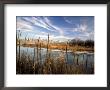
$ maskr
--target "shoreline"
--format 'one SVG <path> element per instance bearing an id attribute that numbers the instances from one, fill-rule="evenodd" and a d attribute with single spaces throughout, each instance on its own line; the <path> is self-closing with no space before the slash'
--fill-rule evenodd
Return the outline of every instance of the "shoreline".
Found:
<path id="1" fill-rule="evenodd" d="M 94 53 L 94 49 L 93 48 L 85 48 L 86 47 L 74 46 L 74 47 L 70 47 L 70 46 L 67 48 L 67 52 L 73 52 L 73 53 Z M 59 48 L 58 46 L 56 48 L 48 47 L 48 49 L 50 49 L 51 50 L 52 49 L 53 51 L 65 51 L 66 52 L 66 48 L 64 48 L 64 45 L 63 48 Z M 20 48 L 22 46 L 22 47 L 33 48 L 37 46 L 30 46 L 30 45 L 20 45 Z M 47 49 L 47 47 L 46 46 L 42 46 L 37 48 L 44 48 Z M 19 46 L 17 45 L 18 48 Z M 66 47 L 66 46 L 65 47 Z"/>

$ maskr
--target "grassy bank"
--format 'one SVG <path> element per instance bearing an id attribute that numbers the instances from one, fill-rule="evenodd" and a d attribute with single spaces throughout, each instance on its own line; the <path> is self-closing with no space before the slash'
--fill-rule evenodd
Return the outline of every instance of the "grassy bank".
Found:
<path id="1" fill-rule="evenodd" d="M 94 48 L 93 47 L 89 47 L 77 46 L 76 44 L 76 46 L 62 45 L 53 45 L 49 44 L 48 49 L 53 49 L 66 50 L 66 46 L 68 51 L 69 50 L 70 50 L 74 52 L 77 51 L 83 51 L 94 52 Z M 30 45 L 26 44 L 28 45 L 22 45 L 20 46 L 27 47 L 36 47 L 36 45 Z M 47 46 L 45 45 L 41 45 L 41 48 L 47 48 Z"/>

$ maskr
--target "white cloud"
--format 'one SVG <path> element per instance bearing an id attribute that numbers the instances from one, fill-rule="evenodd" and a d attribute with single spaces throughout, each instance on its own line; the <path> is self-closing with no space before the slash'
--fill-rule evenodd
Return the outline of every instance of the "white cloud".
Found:
<path id="1" fill-rule="evenodd" d="M 92 39 L 93 41 L 94 37 L 94 32 L 93 31 L 91 32 L 83 32 L 83 33 L 78 35 L 77 37 L 78 37 L 85 40 L 86 39 Z"/>
<path id="2" fill-rule="evenodd" d="M 41 32 L 42 35 L 48 35 L 48 33 L 46 32 Z"/>
<path id="3" fill-rule="evenodd" d="M 36 16 L 38 17 L 21 17 L 24 19 L 19 19 L 17 22 L 17 30 L 20 30 L 24 32 L 32 32 L 32 30 L 34 34 L 35 32 L 35 37 L 47 38 L 48 36 L 46 35 L 50 34 L 51 39 L 57 40 L 60 39 L 58 40 L 63 40 L 72 39 L 78 37 L 84 37 L 84 39 L 87 38 L 92 38 L 93 40 L 94 36 L 94 32 L 89 32 L 87 24 L 84 23 L 75 25 L 75 27 L 69 27 L 65 28 L 63 27 L 59 27 L 56 25 L 55 25 L 53 21 L 50 21 L 52 20 L 48 17 L 42 16 L 44 17 L 40 17 Z M 48 32 L 36 30 L 36 33 L 35 30 L 34 31 L 33 26 L 37 26 L 41 27 L 50 31 L 51 32 Z M 75 33 L 78 32 L 79 32 L 79 34 L 77 33 L 77 36 L 71 35 L 72 37 L 69 36 L 69 34 Z M 65 21 L 69 23 L 69 20 L 65 19 Z M 59 34 L 59 36 L 56 37 L 55 34 L 56 32 L 58 36 Z"/>
<path id="4" fill-rule="evenodd" d="M 28 24 L 27 23 L 27 22 L 22 21 L 24 20 L 20 20 L 18 21 L 17 22 L 17 30 L 24 31 L 22 32 L 28 31 L 32 31 L 32 26 Z"/>
<path id="5" fill-rule="evenodd" d="M 66 17 L 64 17 L 65 22 L 70 23 L 68 24 L 73 24 L 73 20 Z"/>
<path id="6" fill-rule="evenodd" d="M 51 39 L 55 41 L 59 41 L 63 42 L 67 41 L 71 39 L 73 39 L 73 38 L 66 36 L 55 36 Z"/>
<path id="7" fill-rule="evenodd" d="M 32 20 L 33 24 L 37 25 L 38 26 L 46 29 L 50 31 L 54 31 L 44 20 L 39 17 L 32 17 Z"/>
<path id="8" fill-rule="evenodd" d="M 37 34 L 33 37 L 35 38 L 39 38 L 40 37 L 42 39 L 47 39 L 49 37 L 47 35 L 43 35 Z"/>
<path id="9" fill-rule="evenodd" d="M 79 29 L 83 32 L 87 31 L 87 25 L 85 24 L 81 24 L 79 27 Z"/>
<path id="10" fill-rule="evenodd" d="M 56 26 L 46 17 L 44 17 L 44 19 L 49 26 L 50 27 L 59 32 L 62 37 L 64 34 L 64 30 L 63 32 L 62 28 Z"/>
<path id="11" fill-rule="evenodd" d="M 87 25 L 85 24 L 79 24 L 81 25 L 77 24 L 75 28 L 72 29 L 73 32 L 86 32 L 87 30 Z"/>

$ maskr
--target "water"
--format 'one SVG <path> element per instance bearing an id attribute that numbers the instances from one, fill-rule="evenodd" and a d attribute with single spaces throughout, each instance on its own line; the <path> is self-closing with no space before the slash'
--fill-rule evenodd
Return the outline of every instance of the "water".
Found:
<path id="1" fill-rule="evenodd" d="M 55 49 L 50 51 L 49 50 L 50 56 L 51 57 L 55 60 L 57 60 L 60 56 L 60 58 L 64 58 L 67 62 L 69 64 L 75 64 L 77 61 L 78 58 L 78 63 L 80 64 L 84 64 L 84 66 L 87 60 L 88 67 L 89 67 L 94 64 L 94 53 L 90 53 L 85 51 L 86 52 L 74 52 L 74 53 L 70 51 L 69 50 L 66 55 L 66 52 L 61 50 Z M 30 55 L 33 59 L 34 55 L 34 47 L 25 47 L 21 46 L 20 48 L 21 54 L 24 53 L 28 55 L 26 56 Z M 47 49 L 45 48 L 41 48 L 41 57 L 40 61 L 43 62 L 45 61 L 47 54 Z M 37 58 L 37 54 L 35 54 L 35 58 Z M 37 49 L 35 49 L 35 52 L 37 52 Z M 19 48 L 20 47 L 17 47 L 17 51 Z M 39 55 L 40 57 L 40 54 Z"/>

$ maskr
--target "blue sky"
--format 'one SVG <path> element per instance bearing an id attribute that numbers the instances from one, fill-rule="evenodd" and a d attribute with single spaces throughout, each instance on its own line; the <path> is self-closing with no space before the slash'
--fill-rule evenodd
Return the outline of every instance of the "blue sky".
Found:
<path id="1" fill-rule="evenodd" d="M 18 16 L 16 17 L 17 25 L 16 30 L 18 31 L 19 29 L 22 33 L 22 38 L 26 37 L 33 38 L 39 38 L 39 37 L 43 39 L 47 39 L 47 35 L 49 34 L 50 35 L 50 39 L 55 40 L 65 41 L 69 39 L 80 39 L 85 40 L 90 39 L 94 40 L 94 16 Z"/>

